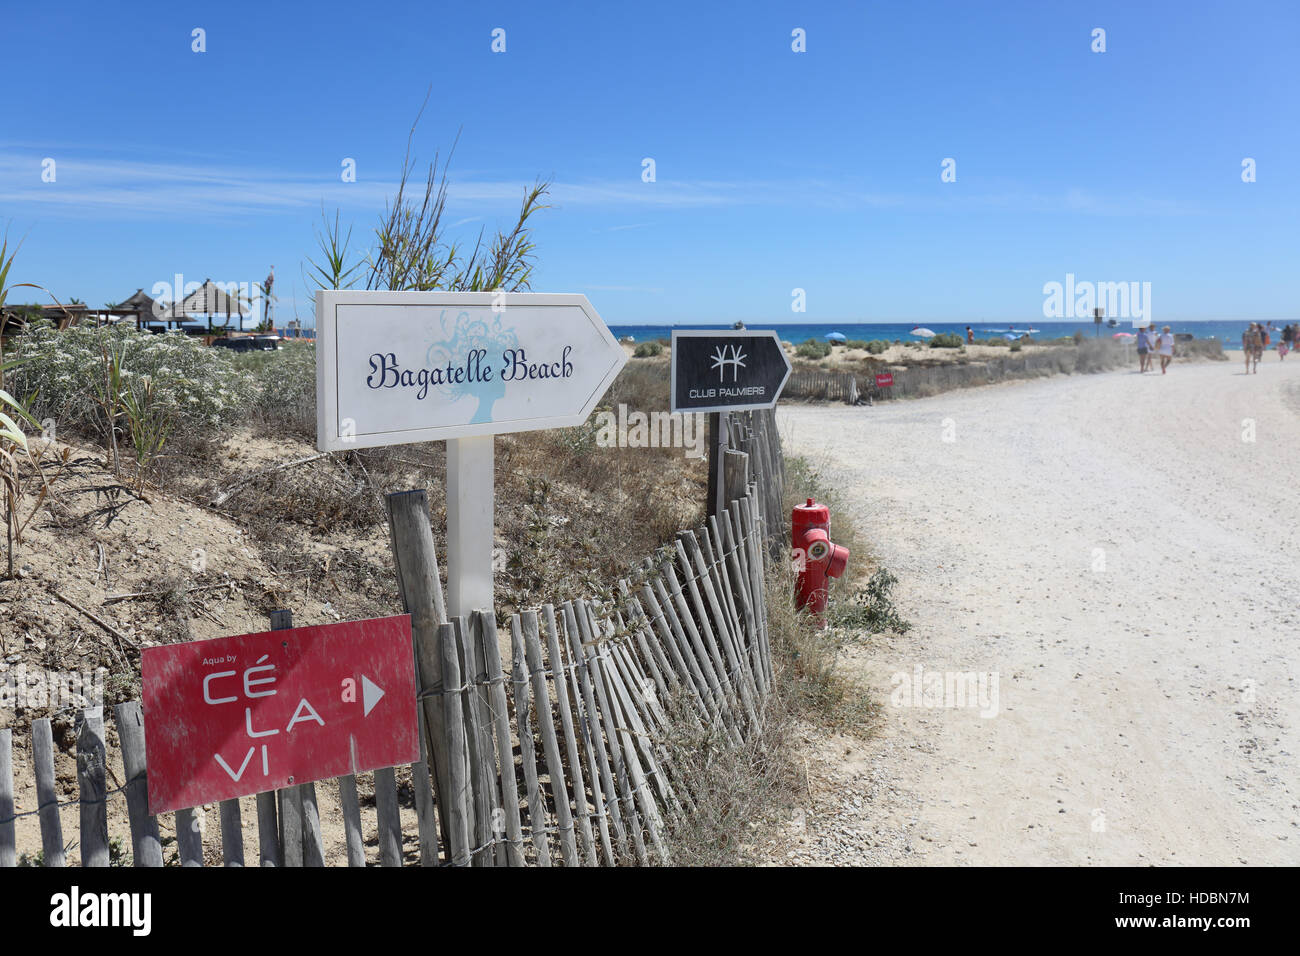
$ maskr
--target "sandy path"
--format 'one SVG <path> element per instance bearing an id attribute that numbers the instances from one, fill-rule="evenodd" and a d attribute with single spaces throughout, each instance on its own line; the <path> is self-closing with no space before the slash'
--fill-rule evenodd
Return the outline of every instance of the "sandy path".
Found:
<path id="1" fill-rule="evenodd" d="M 779 411 L 782 436 L 860 503 L 854 515 L 884 564 L 899 576 L 898 601 L 915 629 L 903 638 L 881 638 L 851 651 L 847 663 L 885 706 L 885 727 L 873 741 L 809 739 L 812 810 L 771 853 L 780 861 L 1077 864 L 1300 864 L 1300 666 L 1300 360 L 1281 363 L 1270 353 L 1257 376 L 1245 377 L 1236 362 L 1175 366 L 1166 377 L 1121 372 L 994 386 L 869 408 L 790 406 Z M 976 707 L 891 707 L 895 672 L 913 675 L 918 664 L 928 671 L 997 674 L 998 714 L 984 719 Z"/>

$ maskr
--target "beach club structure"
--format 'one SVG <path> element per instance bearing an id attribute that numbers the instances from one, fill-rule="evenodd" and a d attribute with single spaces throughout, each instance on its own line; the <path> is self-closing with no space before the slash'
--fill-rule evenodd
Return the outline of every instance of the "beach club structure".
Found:
<path id="1" fill-rule="evenodd" d="M 130 296 L 116 305 L 94 308 L 79 302 L 67 304 L 9 304 L 0 323 L 0 332 L 7 336 L 20 333 L 28 318 L 44 317 L 61 330 L 87 321 L 99 325 L 132 321 L 138 329 L 158 332 L 177 330 L 193 335 L 216 336 L 232 331 L 243 332 L 245 319 L 252 316 L 254 303 L 235 288 L 208 280 L 179 300 L 168 301 L 156 300 L 139 288 Z M 283 333 L 286 338 L 311 339 L 313 330 L 303 328 L 295 319 Z"/>

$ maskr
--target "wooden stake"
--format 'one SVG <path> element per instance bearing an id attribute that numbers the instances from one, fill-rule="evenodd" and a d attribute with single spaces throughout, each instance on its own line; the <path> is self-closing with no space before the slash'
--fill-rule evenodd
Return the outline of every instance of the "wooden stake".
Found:
<path id="1" fill-rule="evenodd" d="M 528 800 L 530 833 L 538 855 L 538 865 L 545 867 L 552 866 L 545 808 L 540 793 L 531 718 L 530 693 L 525 661 L 526 656 L 520 616 L 516 613 L 511 620 L 512 656 L 512 673 L 515 705 L 518 722 L 521 754 Z"/>
<path id="2" fill-rule="evenodd" d="M 587 865 L 594 866 L 598 864 L 595 851 L 590 809 L 587 802 L 585 781 L 575 733 L 570 702 L 569 683 L 565 675 L 566 666 L 560 647 L 557 623 L 553 605 L 547 604 L 542 607 L 548 656 L 556 691 L 556 695 L 570 771 L 573 777 L 573 795 L 580 825 L 583 857 Z"/>
<path id="3" fill-rule="evenodd" d="M 535 611 L 524 611 L 521 616 L 527 666 L 531 675 L 533 692 L 551 789 L 556 812 L 560 846 L 566 866 L 579 866 L 580 862 L 575 845 L 574 829 L 563 765 L 560 754 L 540 647 L 538 618 Z"/>
<path id="4" fill-rule="evenodd" d="M 580 663 L 578 656 L 572 650 L 577 628 L 571 603 L 567 602 L 563 605 L 561 619 L 564 623 L 563 650 L 570 663 L 566 670 L 577 713 L 577 728 L 586 760 L 594 810 L 602 850 L 607 864 L 614 865 L 615 861 L 610 835 L 605 793 L 602 787 L 602 767 L 595 738 L 599 730 L 587 708 L 587 703 L 582 690 L 583 682 L 581 675 L 585 675 L 585 662 Z"/>
<path id="5" fill-rule="evenodd" d="M 115 715 L 121 747 L 126 786 L 126 792 L 135 866 L 162 867 L 163 861 L 156 817 L 148 814 L 147 793 L 147 770 L 142 711 L 139 700 L 120 703 L 115 708 Z"/>
<path id="6" fill-rule="evenodd" d="M 482 646 L 486 662 L 490 707 L 494 724 L 504 816 L 506 866 L 524 866 L 524 858 L 517 775 L 515 771 L 507 698 L 495 620 L 492 614 L 479 611 L 474 613 L 480 620 Z"/>
<path id="7" fill-rule="evenodd" d="M 460 657 L 453 624 L 447 623 L 439 626 L 439 641 L 443 680 L 444 726 L 446 732 L 445 751 L 448 755 L 447 763 L 449 787 L 442 808 L 447 824 L 452 865 L 469 866 L 470 837 L 468 803 L 470 798 L 463 709 L 461 688 Z"/>
<path id="8" fill-rule="evenodd" d="M 16 867 L 16 838 L 14 789 L 12 767 L 12 731 L 8 728 L 0 729 L 0 868 Z"/>
<path id="9" fill-rule="evenodd" d="M 107 814 L 106 755 L 102 707 L 93 707 L 83 711 L 83 720 L 77 743 L 77 764 L 80 801 L 81 864 L 85 867 L 108 867 L 109 861 Z"/>

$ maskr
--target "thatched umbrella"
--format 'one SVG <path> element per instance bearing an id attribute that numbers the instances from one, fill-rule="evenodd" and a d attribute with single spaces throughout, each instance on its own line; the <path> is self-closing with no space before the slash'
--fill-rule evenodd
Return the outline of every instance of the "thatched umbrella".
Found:
<path id="1" fill-rule="evenodd" d="M 237 292 L 231 295 L 209 279 L 205 279 L 203 285 L 185 298 L 178 308 L 178 312 L 182 318 L 191 313 L 202 313 L 207 317 L 208 329 L 212 331 L 212 314 L 225 314 L 228 326 L 231 314 L 239 316 L 241 332 L 245 309 L 243 303 Z"/>
<path id="2" fill-rule="evenodd" d="M 142 328 L 143 323 L 157 319 L 162 319 L 165 315 L 165 307 L 159 304 L 139 288 L 136 293 L 112 308 L 122 310 L 132 310 L 136 312 L 137 329 Z"/>

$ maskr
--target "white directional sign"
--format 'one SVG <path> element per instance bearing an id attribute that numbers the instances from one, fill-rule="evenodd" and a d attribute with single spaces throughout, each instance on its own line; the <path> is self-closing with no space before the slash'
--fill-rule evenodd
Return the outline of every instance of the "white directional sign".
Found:
<path id="1" fill-rule="evenodd" d="M 383 292 L 338 290 L 317 292 L 317 448 L 327 451 L 581 425 L 624 365 L 627 356 L 584 295 L 511 293 Z"/>

